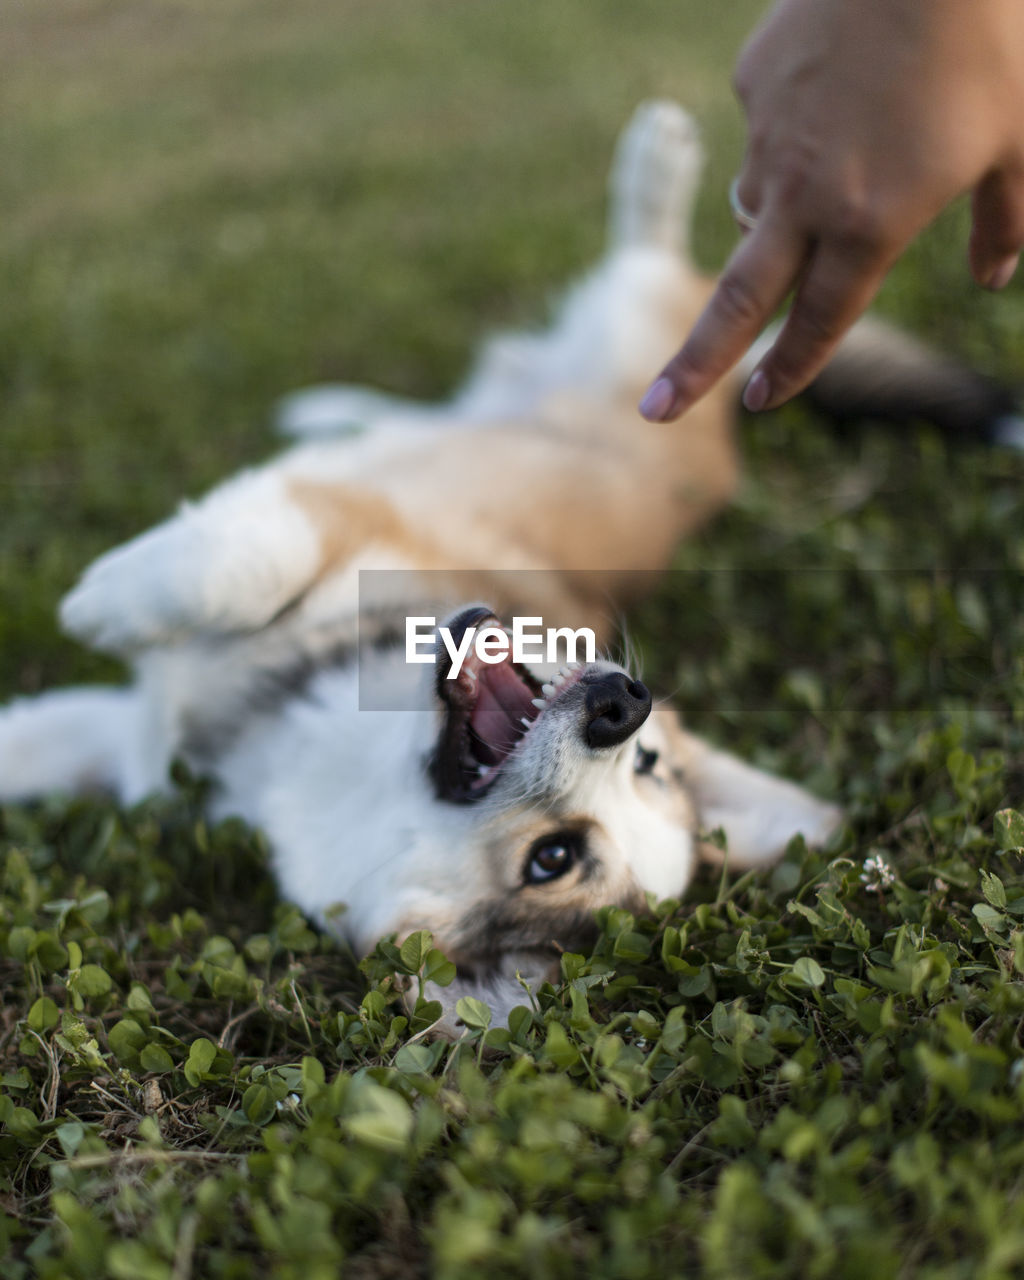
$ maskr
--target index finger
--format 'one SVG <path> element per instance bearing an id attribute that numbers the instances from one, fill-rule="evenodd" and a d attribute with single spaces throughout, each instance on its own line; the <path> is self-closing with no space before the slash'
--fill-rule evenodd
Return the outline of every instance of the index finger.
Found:
<path id="1" fill-rule="evenodd" d="M 708 391 L 744 354 L 796 282 L 810 249 L 806 236 L 765 213 L 736 248 L 723 271 L 713 295 L 680 351 L 671 359 L 651 385 L 640 404 L 640 413 L 650 421 L 669 421 L 676 418 Z"/>

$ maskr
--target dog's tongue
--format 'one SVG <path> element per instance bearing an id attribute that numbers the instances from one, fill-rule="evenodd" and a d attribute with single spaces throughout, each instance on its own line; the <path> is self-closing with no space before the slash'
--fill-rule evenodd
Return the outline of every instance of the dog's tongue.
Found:
<path id="1" fill-rule="evenodd" d="M 494 757 L 486 763 L 498 763 L 511 749 L 523 732 L 522 717 L 532 720 L 537 714 L 537 709 L 533 706 L 531 690 L 518 676 L 510 663 L 506 661 L 497 665 L 481 664 L 477 669 L 477 695 L 469 723 L 479 742 L 477 753 L 482 759 L 486 754 Z"/>

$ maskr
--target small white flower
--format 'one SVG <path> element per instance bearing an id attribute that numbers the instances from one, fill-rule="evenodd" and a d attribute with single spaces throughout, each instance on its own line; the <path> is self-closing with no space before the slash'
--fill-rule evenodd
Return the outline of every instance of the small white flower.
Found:
<path id="1" fill-rule="evenodd" d="M 864 859 L 862 872 L 859 878 L 868 890 L 880 890 L 893 884 L 896 879 L 896 874 L 882 856 L 877 854 Z"/>

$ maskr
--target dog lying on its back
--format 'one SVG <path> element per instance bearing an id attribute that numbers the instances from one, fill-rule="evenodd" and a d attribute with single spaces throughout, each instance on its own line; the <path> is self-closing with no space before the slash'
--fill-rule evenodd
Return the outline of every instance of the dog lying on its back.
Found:
<path id="1" fill-rule="evenodd" d="M 214 811 L 241 815 L 267 832 L 280 889 L 323 926 L 332 906 L 347 905 L 341 925 L 359 950 L 386 934 L 427 928 L 459 967 L 457 982 L 440 995 L 450 1030 L 460 995 L 481 996 L 503 1017 L 524 998 L 516 974 L 534 982 L 546 976 L 560 949 L 579 949 L 593 935 L 593 908 L 682 894 L 702 854 L 701 830 L 724 829 L 730 868 L 752 866 L 777 857 L 796 833 L 822 843 L 837 825 L 837 809 L 696 739 L 624 668 L 603 660 L 547 672 L 469 657 L 455 681 L 440 657 L 413 711 L 360 710 L 355 659 L 360 570 L 396 569 L 360 626 L 380 628 L 368 660 L 385 684 L 405 666 L 404 648 L 394 626 L 408 615 L 444 617 L 457 639 L 467 626 L 511 615 L 542 616 L 549 625 L 590 626 L 608 639 L 607 616 L 630 592 L 629 570 L 664 568 L 678 540 L 728 502 L 738 475 L 731 428 L 736 384 L 722 383 L 677 426 L 645 424 L 634 409 L 651 371 L 679 345 L 711 291 L 687 258 L 687 220 L 702 164 L 696 131 L 679 107 L 657 102 L 641 108 L 621 139 L 613 172 L 609 252 L 544 334 L 499 338 L 450 404 L 422 407 L 352 387 L 309 392 L 284 405 L 285 429 L 312 438 L 97 561 L 61 605 L 62 623 L 77 638 L 132 659 L 137 679 L 126 689 L 73 689 L 14 704 L 0 714 L 0 799 L 21 800 L 52 791 L 105 788 L 127 803 L 165 785 L 174 755 L 215 779 Z"/>

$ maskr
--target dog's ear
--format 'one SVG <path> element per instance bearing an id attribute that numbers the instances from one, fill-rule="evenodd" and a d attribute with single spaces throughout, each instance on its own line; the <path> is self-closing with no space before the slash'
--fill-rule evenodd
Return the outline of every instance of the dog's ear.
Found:
<path id="1" fill-rule="evenodd" d="M 792 837 L 802 834 L 808 844 L 823 845 L 838 827 L 842 815 L 838 807 L 818 798 L 794 783 L 754 767 L 683 730 L 674 712 L 660 708 L 659 723 L 670 746 L 671 766 L 694 798 L 700 831 L 710 832 L 720 828 L 726 836 L 727 850 L 725 854 L 705 840 L 699 850 L 704 859 L 720 862 L 726 857 L 730 868 L 741 869 L 765 863 L 781 855 Z"/>

